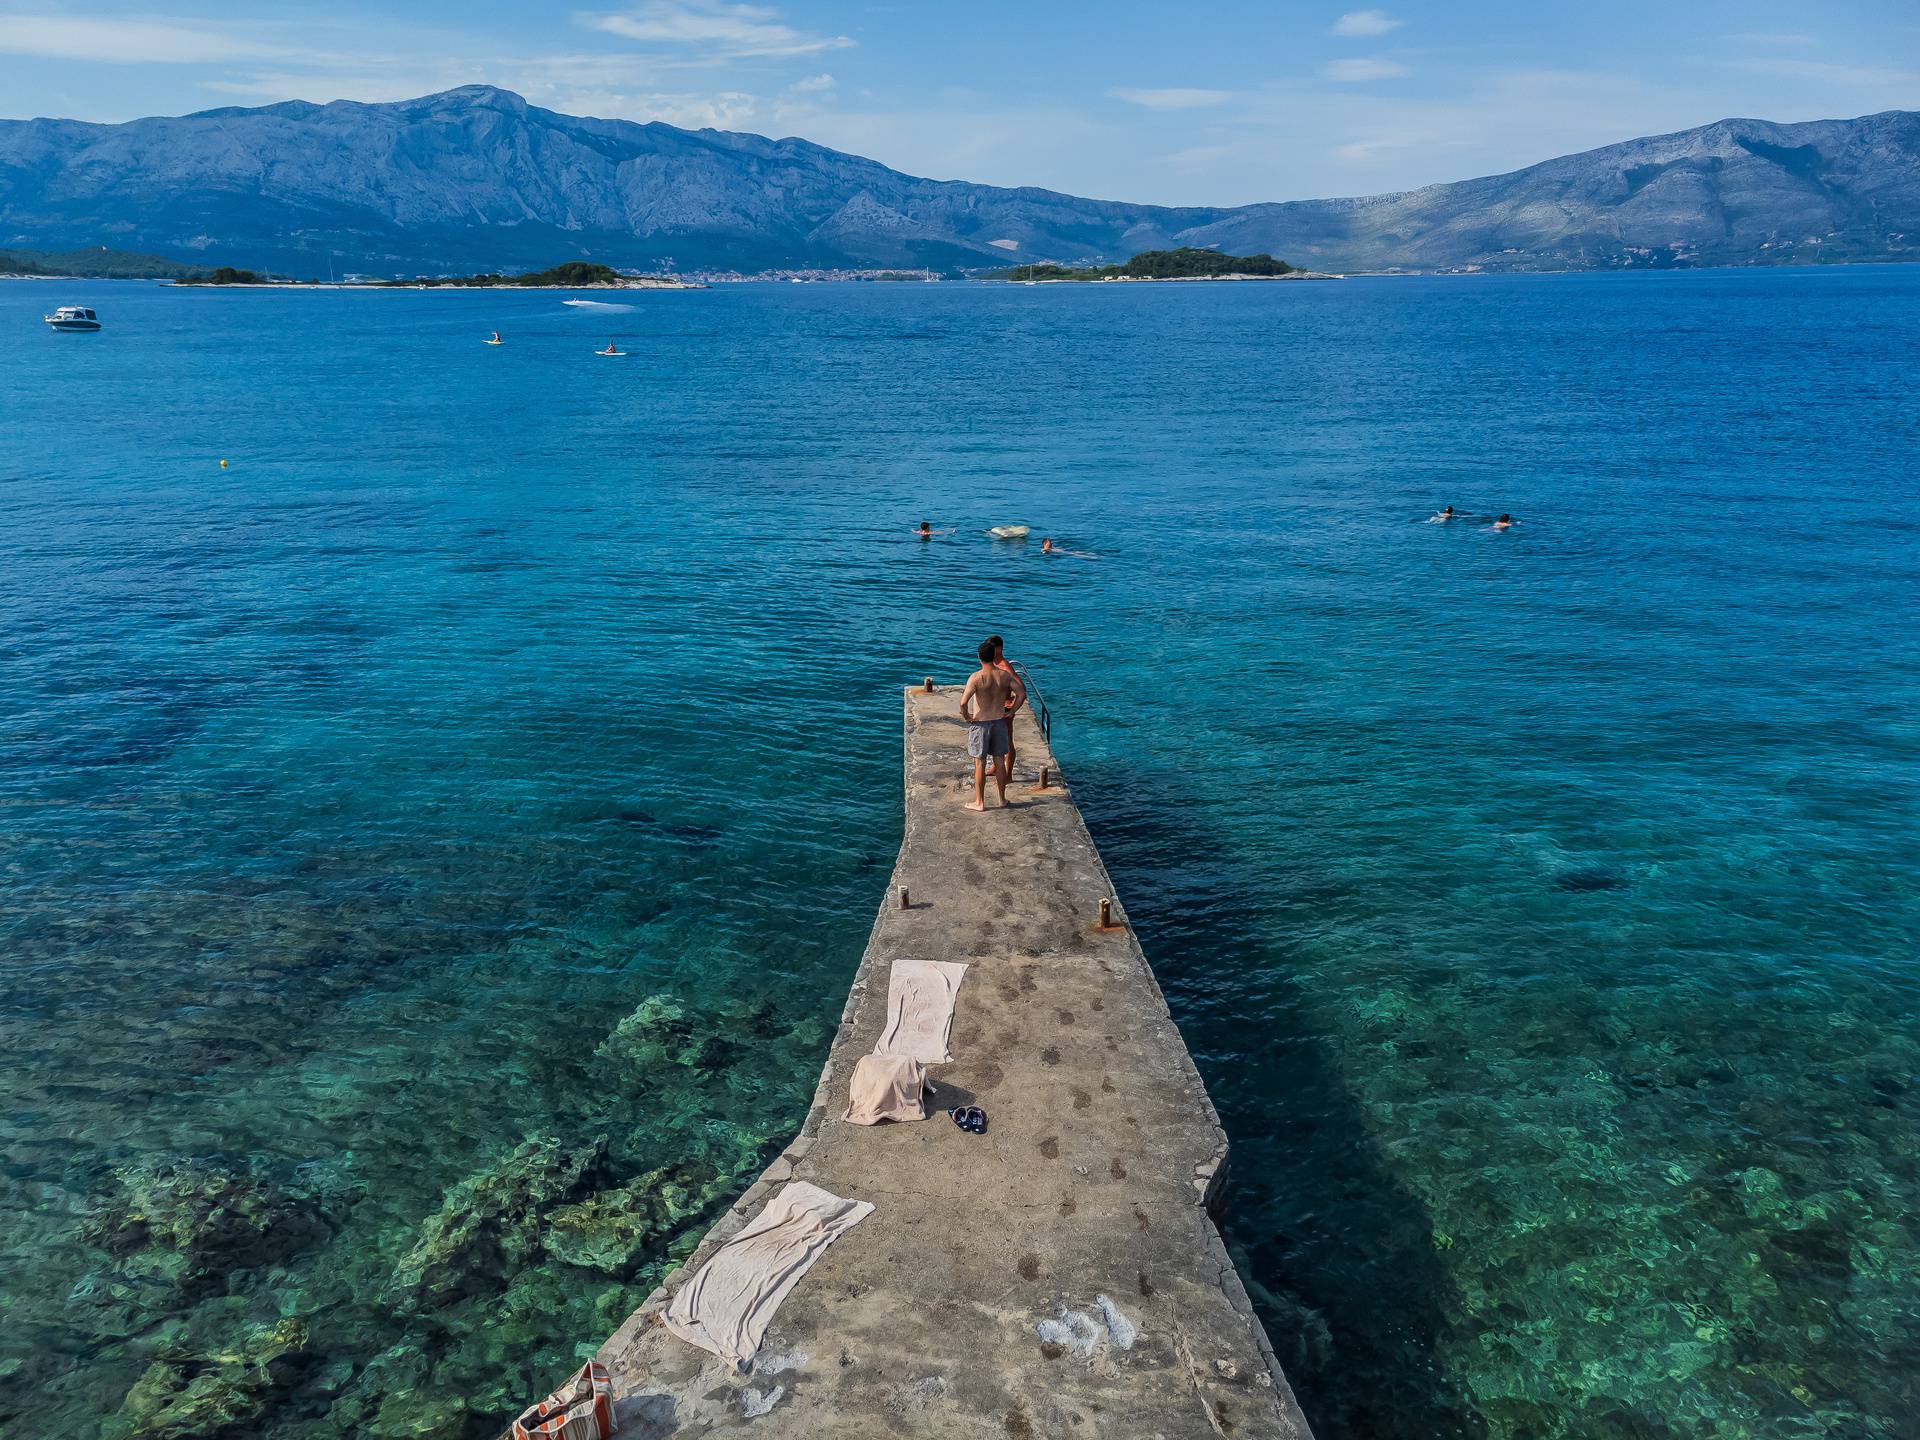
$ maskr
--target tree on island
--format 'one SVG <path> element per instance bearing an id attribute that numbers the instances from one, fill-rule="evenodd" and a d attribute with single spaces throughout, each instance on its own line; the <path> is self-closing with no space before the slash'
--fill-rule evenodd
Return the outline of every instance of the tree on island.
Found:
<path id="1" fill-rule="evenodd" d="M 1290 273 L 1296 268 L 1263 252 L 1248 256 L 1234 256 L 1203 248 L 1186 247 L 1168 251 L 1149 251 L 1136 255 L 1117 270 L 1120 275 L 1147 278 L 1186 278 L 1229 275 L 1275 276 Z"/>
<path id="2" fill-rule="evenodd" d="M 1019 281 L 1029 280 L 1172 279 L 1203 278 L 1242 275 L 1269 277 L 1291 274 L 1297 268 L 1264 252 L 1248 256 L 1236 256 L 1198 247 L 1184 247 L 1179 249 L 1142 252 L 1123 264 L 1100 267 L 1072 268 L 1049 263 L 1032 264 L 992 273 L 987 277 Z"/>
<path id="3" fill-rule="evenodd" d="M 215 269 L 205 279 L 204 283 L 216 285 L 252 285 L 262 283 L 260 275 L 250 270 L 240 269 L 229 266 L 220 266 Z"/>
<path id="4" fill-rule="evenodd" d="M 625 277 L 608 265 L 571 260 L 542 271 L 508 275 L 492 272 L 460 277 L 427 278 L 383 282 L 390 286 L 411 287 L 424 285 L 430 287 L 486 288 L 519 286 L 572 288 L 617 286 L 623 283 Z"/>

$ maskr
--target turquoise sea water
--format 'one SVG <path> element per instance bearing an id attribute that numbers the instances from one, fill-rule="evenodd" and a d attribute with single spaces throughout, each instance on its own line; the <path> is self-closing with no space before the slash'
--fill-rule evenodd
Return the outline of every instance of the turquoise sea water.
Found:
<path id="1" fill-rule="evenodd" d="M 571 311 L 553 294 L 175 292 L 137 284 L 0 284 L 0 1427 L 112 1436 L 484 1434 L 605 1335 L 799 1121 L 899 838 L 898 684 L 963 671 L 981 633 L 1001 630 L 1053 701 L 1056 746 L 1235 1142 L 1229 1239 L 1320 1437 L 1912 1437 L 1920 1404 L 1920 761 L 1919 269 L 1866 269 L 1196 287 L 754 286 L 636 296 L 630 312 Z M 97 305 L 105 333 L 55 337 L 37 319 L 56 302 Z M 1442 503 L 1521 524 L 1422 523 Z M 1014 519 L 1036 527 L 1025 547 L 977 533 Z M 907 533 L 922 516 L 959 532 L 924 546 Z M 1042 533 L 1101 558 L 1041 558 Z"/>

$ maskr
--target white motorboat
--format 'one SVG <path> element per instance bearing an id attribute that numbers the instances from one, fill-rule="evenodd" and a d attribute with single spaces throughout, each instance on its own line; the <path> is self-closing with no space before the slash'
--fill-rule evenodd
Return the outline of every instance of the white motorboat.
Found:
<path id="1" fill-rule="evenodd" d="M 102 326 L 93 309 L 79 306 L 60 306 L 50 315 L 44 317 L 46 323 L 55 331 L 79 332 L 100 330 Z"/>

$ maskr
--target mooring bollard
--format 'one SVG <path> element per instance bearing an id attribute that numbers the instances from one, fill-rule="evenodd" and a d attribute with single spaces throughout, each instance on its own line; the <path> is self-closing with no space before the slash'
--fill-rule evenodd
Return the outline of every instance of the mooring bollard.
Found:
<path id="1" fill-rule="evenodd" d="M 1099 926 L 1104 929 L 1112 928 L 1112 917 L 1111 910 L 1112 902 L 1110 898 L 1103 898 L 1099 903 Z"/>
<path id="2" fill-rule="evenodd" d="M 923 689 L 924 693 L 930 694 L 934 693 L 935 687 L 932 677 L 925 677 L 923 683 Z"/>
<path id="3" fill-rule="evenodd" d="M 899 906 L 903 911 L 911 908 L 908 888 L 904 886 L 899 888 Z"/>
<path id="4" fill-rule="evenodd" d="M 1049 788 L 1050 772 L 1048 767 L 1042 766 L 1039 771 L 1038 789 L 1045 790 Z"/>

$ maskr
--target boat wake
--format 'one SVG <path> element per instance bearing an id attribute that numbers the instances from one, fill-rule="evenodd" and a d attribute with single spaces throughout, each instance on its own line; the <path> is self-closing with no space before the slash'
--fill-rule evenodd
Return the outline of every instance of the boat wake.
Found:
<path id="1" fill-rule="evenodd" d="M 634 306 L 627 304 L 578 299 L 568 299 L 560 302 L 566 306 L 607 311 L 633 311 Z"/>

